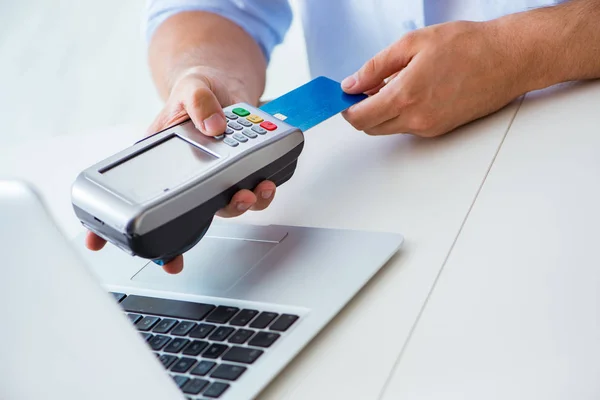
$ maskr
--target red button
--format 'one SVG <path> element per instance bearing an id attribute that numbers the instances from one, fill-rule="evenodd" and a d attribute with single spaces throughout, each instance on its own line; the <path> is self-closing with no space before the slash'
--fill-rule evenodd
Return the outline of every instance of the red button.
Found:
<path id="1" fill-rule="evenodd" d="M 263 128 L 269 131 L 273 131 L 273 130 L 277 129 L 277 125 L 269 121 L 265 121 L 260 124 L 260 126 Z"/>

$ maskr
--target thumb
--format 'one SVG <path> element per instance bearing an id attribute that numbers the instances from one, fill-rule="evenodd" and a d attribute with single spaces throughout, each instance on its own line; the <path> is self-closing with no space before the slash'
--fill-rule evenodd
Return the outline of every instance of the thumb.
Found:
<path id="1" fill-rule="evenodd" d="M 341 84 L 343 90 L 350 94 L 363 93 L 375 89 L 384 84 L 385 79 L 404 68 L 408 64 L 412 58 L 413 54 L 408 45 L 406 40 L 400 40 L 383 50 L 364 64 L 357 72 L 343 80 Z"/>
<path id="2" fill-rule="evenodd" d="M 226 120 L 220 103 L 213 91 L 207 85 L 198 85 L 190 88 L 186 92 L 181 100 L 186 112 L 192 120 L 197 129 L 207 135 L 213 136 L 222 134 L 226 128 Z"/>

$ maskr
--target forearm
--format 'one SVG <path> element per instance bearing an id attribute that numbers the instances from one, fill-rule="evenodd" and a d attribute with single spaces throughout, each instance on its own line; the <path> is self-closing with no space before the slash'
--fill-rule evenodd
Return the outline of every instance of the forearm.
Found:
<path id="1" fill-rule="evenodd" d="M 521 87 L 523 93 L 567 81 L 600 78 L 600 0 L 574 0 L 563 4 L 506 16 L 495 21 L 499 35 L 506 38 L 506 46 L 520 67 Z"/>
<path id="2" fill-rule="evenodd" d="M 149 48 L 149 62 L 154 82 L 162 98 L 167 98 L 175 81 L 183 74 L 196 69 L 211 69 L 218 70 L 227 77 L 227 83 L 231 92 L 240 93 L 244 100 L 251 103 L 257 103 L 264 89 L 265 82 L 266 60 L 258 44 L 242 29 L 226 18 L 207 12 L 183 12 L 169 18 L 159 26 L 152 38 Z"/>

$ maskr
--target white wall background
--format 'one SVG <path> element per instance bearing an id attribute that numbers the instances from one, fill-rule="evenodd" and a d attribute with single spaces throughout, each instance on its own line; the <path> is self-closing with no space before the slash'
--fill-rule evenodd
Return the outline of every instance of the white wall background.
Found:
<path id="1" fill-rule="evenodd" d="M 15 142 L 65 134 L 77 134 L 118 125 L 147 126 L 161 107 L 161 102 L 154 90 L 145 60 L 145 45 L 140 27 L 145 0 L 0 0 L 0 115 L 2 123 L 0 130 L 0 150 Z M 283 45 L 275 50 L 269 69 L 265 98 L 273 98 L 307 81 L 309 76 L 301 24 L 296 17 Z"/>

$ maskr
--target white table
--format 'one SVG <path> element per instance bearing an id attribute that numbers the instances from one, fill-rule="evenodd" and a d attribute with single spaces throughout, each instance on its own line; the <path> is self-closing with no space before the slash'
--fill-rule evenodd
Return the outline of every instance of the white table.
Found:
<path id="1" fill-rule="evenodd" d="M 383 399 L 599 399 L 600 394 L 600 255 L 598 251 L 600 235 L 600 80 L 589 84 L 567 85 L 528 95 L 519 111 L 461 234 L 447 262 L 410 341 L 394 372 Z"/>
<path id="2" fill-rule="evenodd" d="M 376 399 L 383 391 L 417 318 L 454 243 L 517 110 L 516 102 L 498 113 L 439 139 L 429 140 L 400 135 L 374 138 L 355 131 L 339 116 L 306 133 L 307 141 L 296 175 L 279 190 L 274 204 L 266 211 L 245 215 L 239 221 L 260 224 L 283 224 L 402 232 L 406 237 L 405 246 L 353 301 L 267 389 L 261 397 L 271 399 L 344 398 Z M 0 175 L 24 177 L 40 188 L 56 218 L 70 237 L 82 231 L 71 210 L 69 188 L 77 173 L 93 162 L 133 142 L 144 131 L 143 127 L 119 127 L 112 131 L 40 141 L 1 151 Z"/>

